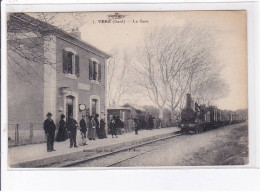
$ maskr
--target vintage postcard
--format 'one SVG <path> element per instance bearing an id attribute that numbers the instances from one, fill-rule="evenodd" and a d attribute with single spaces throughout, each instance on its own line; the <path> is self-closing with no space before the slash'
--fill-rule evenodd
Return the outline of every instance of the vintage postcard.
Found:
<path id="1" fill-rule="evenodd" d="M 224 11 L 175 11 L 89 12 L 7 12 L 7 53 L 8 147 L 8 164 L 10 168 L 62 168 L 77 167 L 81 168 L 100 167 L 200 167 L 247 166 L 250 162 L 248 140 L 248 76 L 247 37 L 247 12 L 242 10 Z"/>

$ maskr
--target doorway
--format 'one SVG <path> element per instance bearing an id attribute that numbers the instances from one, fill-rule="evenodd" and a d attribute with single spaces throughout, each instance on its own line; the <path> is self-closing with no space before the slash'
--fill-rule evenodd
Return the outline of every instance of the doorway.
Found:
<path id="1" fill-rule="evenodd" d="M 98 100 L 96 99 L 92 99 L 91 103 L 92 101 L 92 115 L 98 114 L 97 113 L 97 104 Z"/>
<path id="2" fill-rule="evenodd" d="M 74 97 L 72 96 L 67 96 L 66 99 L 66 117 L 67 121 L 69 117 L 72 113 L 73 115 L 74 109 L 73 105 L 74 103 Z"/>

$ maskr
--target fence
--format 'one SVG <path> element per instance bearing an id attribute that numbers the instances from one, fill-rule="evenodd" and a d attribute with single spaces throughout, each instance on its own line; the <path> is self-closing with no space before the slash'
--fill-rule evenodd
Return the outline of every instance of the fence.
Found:
<path id="1" fill-rule="evenodd" d="M 9 124 L 8 127 L 8 146 L 11 147 L 15 146 L 31 144 L 38 143 L 42 143 L 46 142 L 46 136 L 43 129 L 43 123 L 31 123 L 29 124 Z"/>

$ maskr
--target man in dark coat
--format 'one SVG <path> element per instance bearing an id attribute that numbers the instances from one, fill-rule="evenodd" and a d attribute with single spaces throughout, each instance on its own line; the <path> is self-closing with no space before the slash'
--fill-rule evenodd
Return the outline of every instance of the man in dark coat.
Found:
<path id="1" fill-rule="evenodd" d="M 86 144 L 86 139 L 87 125 L 85 120 L 85 116 L 83 113 L 82 118 L 80 121 L 80 128 L 82 139 L 82 144 L 83 146 L 88 144 Z"/>
<path id="2" fill-rule="evenodd" d="M 117 137 L 117 131 L 115 130 L 117 130 L 115 126 L 115 118 L 117 117 L 113 116 L 110 120 L 109 124 L 109 128 L 112 136 L 113 139 L 115 134 L 116 139 Z"/>
<path id="3" fill-rule="evenodd" d="M 122 125 L 121 122 L 120 118 L 117 114 L 114 119 L 115 120 L 115 124 L 114 128 L 115 126 L 115 130 L 117 133 L 120 129 Z M 116 137 L 117 139 L 117 136 Z"/>
<path id="4" fill-rule="evenodd" d="M 57 150 L 54 150 L 54 139 L 56 127 L 53 120 L 51 119 L 52 115 L 53 114 L 49 113 L 45 116 L 49 117 L 44 121 L 44 129 L 45 133 L 47 136 L 47 150 L 48 152 L 55 151 Z"/>
<path id="5" fill-rule="evenodd" d="M 70 116 L 67 123 L 67 128 L 69 133 L 70 141 L 70 148 L 72 148 L 74 146 L 76 148 L 78 147 L 76 141 L 76 137 L 78 124 L 76 120 L 73 119 L 73 115 L 70 115 Z"/>
<path id="6" fill-rule="evenodd" d="M 154 119 L 152 115 L 149 115 L 149 128 L 151 131 L 154 127 L 154 124 L 153 119 Z"/>
<path id="7" fill-rule="evenodd" d="M 139 126 L 139 122 L 137 118 L 136 116 L 134 119 L 135 135 L 138 135 Z"/>

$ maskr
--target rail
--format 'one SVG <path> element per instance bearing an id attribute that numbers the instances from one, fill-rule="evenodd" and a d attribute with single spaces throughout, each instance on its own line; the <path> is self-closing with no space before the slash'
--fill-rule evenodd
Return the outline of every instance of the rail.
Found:
<path id="1" fill-rule="evenodd" d="M 135 148 L 141 147 L 155 142 L 161 141 L 172 138 L 182 135 L 180 131 L 177 131 L 166 137 L 161 138 L 153 140 L 143 143 L 135 145 L 130 146 L 128 147 L 124 147 L 118 150 L 113 151 L 106 153 L 97 154 L 88 158 L 84 158 L 79 160 L 68 162 L 70 163 L 62 163 L 55 167 L 75 167 L 82 164 L 98 159 L 111 155 L 120 153 L 121 152 Z M 106 167 L 108 167 L 113 166 L 126 160 L 133 158 L 132 156 L 128 158 L 123 160 L 117 161 L 114 163 Z M 155 150 L 155 148 L 153 148 L 141 153 L 138 156 L 151 151 Z M 138 155 L 134 156 L 135 157 L 138 157 L 136 156 Z"/>

